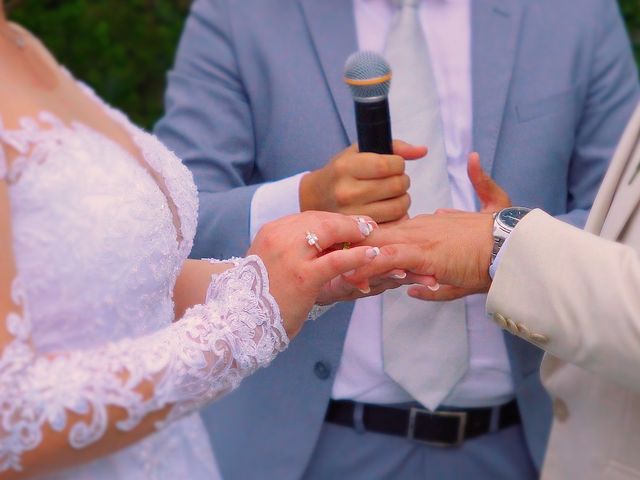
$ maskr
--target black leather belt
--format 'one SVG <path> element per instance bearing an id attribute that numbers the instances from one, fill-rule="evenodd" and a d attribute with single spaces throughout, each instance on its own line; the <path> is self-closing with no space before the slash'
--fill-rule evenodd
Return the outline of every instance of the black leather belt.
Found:
<path id="1" fill-rule="evenodd" d="M 347 400 L 331 400 L 325 418 L 327 422 L 367 431 L 404 437 L 414 441 L 440 447 L 453 447 L 461 445 L 465 440 L 476 437 L 520 423 L 520 414 L 515 400 L 496 408 L 445 409 L 433 412 L 419 407 L 401 407 L 359 403 Z M 491 419 L 496 411 L 497 418 Z"/>

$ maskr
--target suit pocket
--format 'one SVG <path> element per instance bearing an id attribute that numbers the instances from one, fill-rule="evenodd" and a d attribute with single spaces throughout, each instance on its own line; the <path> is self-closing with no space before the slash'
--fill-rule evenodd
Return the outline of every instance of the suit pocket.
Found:
<path id="1" fill-rule="evenodd" d="M 615 461 L 611 461 L 607 466 L 603 474 L 602 478 L 608 480 L 636 480 L 640 479 L 640 472 L 634 468 L 628 466 Z"/>
<path id="2" fill-rule="evenodd" d="M 517 117 L 520 122 L 525 122 L 533 120 L 537 118 L 548 116 L 565 112 L 569 112 L 573 113 L 578 97 L 580 87 L 574 87 L 574 88 L 539 99 L 524 101 L 516 106 L 516 113 Z"/>

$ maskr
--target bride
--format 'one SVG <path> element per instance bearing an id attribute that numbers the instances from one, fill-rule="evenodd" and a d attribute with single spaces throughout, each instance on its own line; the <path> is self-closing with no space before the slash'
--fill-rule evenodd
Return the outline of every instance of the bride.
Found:
<path id="1" fill-rule="evenodd" d="M 314 303 L 330 303 L 398 285 L 381 271 L 373 289 L 360 284 L 361 293 L 349 286 L 340 275 L 374 261 L 380 250 L 361 246 L 345 249 L 330 249 L 333 244 L 361 242 L 375 225 L 369 220 L 313 211 L 274 222 L 261 231 L 245 258 L 225 262 L 188 260 L 197 220 L 197 197 L 192 178 L 180 161 L 151 135 L 133 126 L 124 115 L 103 104 L 87 87 L 73 79 L 27 31 L 7 21 L 0 0 L 0 478 L 20 478 L 39 474 L 48 478 L 83 479 L 143 478 L 210 479 L 216 476 L 215 464 L 196 409 L 234 389 L 244 377 L 269 364 L 297 333 Z"/>

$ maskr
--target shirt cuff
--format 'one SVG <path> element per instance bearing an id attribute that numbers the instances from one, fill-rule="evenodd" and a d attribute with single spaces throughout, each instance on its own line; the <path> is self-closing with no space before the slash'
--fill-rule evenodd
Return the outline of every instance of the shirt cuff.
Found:
<path id="1" fill-rule="evenodd" d="M 301 179 L 307 172 L 302 173 L 274 182 L 266 183 L 257 189 L 253 196 L 251 203 L 250 222 L 250 232 L 251 242 L 254 239 L 257 233 L 264 224 L 288 215 L 295 214 L 300 212 L 299 203 L 299 186 Z"/>

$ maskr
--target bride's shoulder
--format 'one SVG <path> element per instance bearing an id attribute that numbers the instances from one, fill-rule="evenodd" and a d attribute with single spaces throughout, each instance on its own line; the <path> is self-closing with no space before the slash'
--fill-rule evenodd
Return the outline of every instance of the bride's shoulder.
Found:
<path id="1" fill-rule="evenodd" d="M 49 60 L 56 64 L 58 64 L 54 56 L 39 38 L 39 37 L 22 25 L 12 21 L 8 21 L 9 25 L 17 32 L 21 35 L 22 41 L 26 44 L 30 44 L 38 48 L 41 52 L 45 54 Z"/>
<path id="2" fill-rule="evenodd" d="M 49 66 L 57 70 L 63 68 L 52 53 L 40 39 L 33 33 L 25 27 L 15 22 L 8 22 L 22 37 L 25 46 L 30 46 L 41 55 L 42 59 L 49 64 Z"/>

